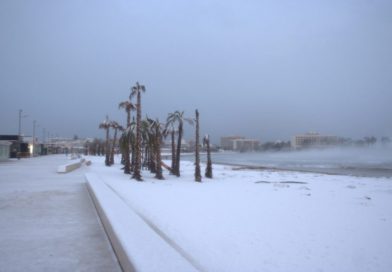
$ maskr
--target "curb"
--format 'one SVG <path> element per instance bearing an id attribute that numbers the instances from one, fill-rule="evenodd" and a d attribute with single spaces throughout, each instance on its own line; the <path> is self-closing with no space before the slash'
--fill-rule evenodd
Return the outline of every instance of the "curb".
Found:
<path id="1" fill-rule="evenodd" d="M 130 207 L 100 178 L 94 174 L 89 173 L 84 176 L 87 182 L 87 187 L 102 223 L 111 243 L 120 265 L 125 272 L 142 271 L 199 271 L 196 267 L 186 259 L 174 248 L 163 239 Z"/>
<path id="2" fill-rule="evenodd" d="M 136 271 L 131 262 L 129 257 L 128 257 L 122 244 L 115 232 L 110 221 L 107 216 L 97 197 L 93 187 L 86 176 L 87 184 L 87 188 L 93 201 L 99 216 L 106 232 L 109 238 L 109 240 L 113 248 L 118 260 L 121 267 L 124 272 L 132 272 Z"/>

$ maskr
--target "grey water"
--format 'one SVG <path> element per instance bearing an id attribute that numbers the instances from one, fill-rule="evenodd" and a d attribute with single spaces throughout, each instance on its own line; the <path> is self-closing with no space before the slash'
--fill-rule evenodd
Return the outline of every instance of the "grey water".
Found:
<path id="1" fill-rule="evenodd" d="M 378 146 L 373 147 L 351 148 L 315 149 L 300 151 L 278 152 L 258 152 L 246 153 L 224 152 L 213 153 L 212 156 L 213 163 L 226 164 L 253 168 L 261 168 L 312 172 L 333 174 L 374 177 L 392 177 L 392 147 Z M 201 155 L 202 161 L 205 161 L 205 155 Z M 190 159 L 193 157 L 186 156 Z"/>

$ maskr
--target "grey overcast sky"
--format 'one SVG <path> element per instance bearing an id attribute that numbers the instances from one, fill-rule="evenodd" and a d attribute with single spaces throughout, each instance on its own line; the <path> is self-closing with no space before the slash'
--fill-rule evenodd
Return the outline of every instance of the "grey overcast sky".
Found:
<path id="1" fill-rule="evenodd" d="M 200 111 L 202 133 L 210 133 L 215 142 L 223 135 L 242 135 L 263 140 L 287 140 L 296 134 L 312 131 L 341 136 L 359 138 L 366 136 L 392 136 L 392 1 L 362 0 L 288 1 L 236 0 L 161 1 L 157 0 L 0 0 L 0 134 L 16 134 L 18 130 L 18 110 L 22 109 L 28 116 L 22 119 L 22 133 L 32 135 L 33 119 L 37 120 L 39 137 L 44 127 L 52 135 L 71 137 L 76 134 L 82 137 L 104 137 L 98 126 L 108 113 L 111 119 L 125 123 L 125 113 L 117 108 L 118 102 L 128 99 L 130 87 L 137 81 L 146 86 L 146 93 L 142 96 L 144 114 L 164 120 L 169 112 L 183 109 L 187 116 L 193 116 L 196 108 Z M 192 136 L 188 127 L 187 139 Z"/>

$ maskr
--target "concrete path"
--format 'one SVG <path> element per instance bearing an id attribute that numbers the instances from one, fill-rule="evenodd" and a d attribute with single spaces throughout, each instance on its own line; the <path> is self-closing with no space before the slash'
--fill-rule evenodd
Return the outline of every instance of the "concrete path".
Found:
<path id="1" fill-rule="evenodd" d="M 2 162 L 0 162 L 0 271 L 121 271 L 120 267 L 100 221 L 86 187 L 84 176 L 87 165 L 68 174 L 60 174 L 56 173 L 57 166 L 69 162 L 64 155 L 57 155 Z"/>

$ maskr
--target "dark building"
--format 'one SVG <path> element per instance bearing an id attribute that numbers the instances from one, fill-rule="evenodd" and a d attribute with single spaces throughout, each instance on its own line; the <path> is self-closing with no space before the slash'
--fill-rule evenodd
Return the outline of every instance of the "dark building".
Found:
<path id="1" fill-rule="evenodd" d="M 3 141 L 7 141 L 11 142 L 10 151 L 10 158 L 17 158 L 18 156 L 18 152 L 20 149 L 20 157 L 29 156 L 29 154 L 28 143 L 24 143 L 20 141 L 19 140 L 19 136 L 17 135 L 0 135 L 0 140 Z"/>

